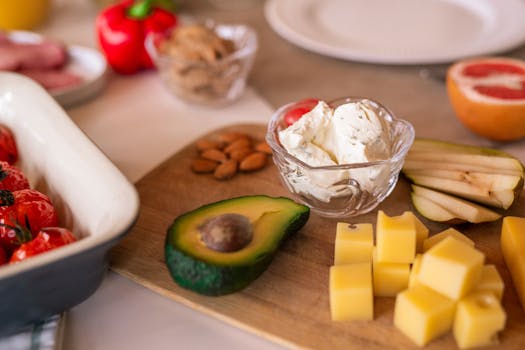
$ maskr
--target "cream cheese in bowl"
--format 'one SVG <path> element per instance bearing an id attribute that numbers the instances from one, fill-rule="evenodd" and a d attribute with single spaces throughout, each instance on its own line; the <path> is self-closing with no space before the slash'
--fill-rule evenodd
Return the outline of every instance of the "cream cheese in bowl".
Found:
<path id="1" fill-rule="evenodd" d="M 410 124 L 393 116 L 391 112 L 379 104 L 369 99 L 345 98 L 328 103 L 321 101 L 311 110 L 290 126 L 283 122 L 283 116 L 294 106 L 292 104 L 281 107 L 273 116 L 268 129 L 267 140 L 272 148 L 275 162 L 279 169 L 282 180 L 288 189 L 314 210 L 325 216 L 338 217 L 362 214 L 371 210 L 390 193 L 396 183 L 404 157 L 414 138 L 414 130 Z"/>

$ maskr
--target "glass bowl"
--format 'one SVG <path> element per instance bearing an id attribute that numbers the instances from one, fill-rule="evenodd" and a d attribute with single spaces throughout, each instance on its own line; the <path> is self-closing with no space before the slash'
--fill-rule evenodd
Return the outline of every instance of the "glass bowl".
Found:
<path id="1" fill-rule="evenodd" d="M 200 58 L 189 59 L 188 55 L 178 54 L 173 49 L 163 50 L 161 46 L 169 40 L 171 32 L 150 34 L 146 39 L 145 46 L 148 53 L 154 62 L 167 88 L 176 96 L 189 102 L 208 105 L 224 105 L 232 102 L 241 96 L 245 88 L 248 75 L 252 67 L 258 45 L 256 32 L 251 28 L 245 25 L 236 25 L 218 24 L 211 21 L 207 21 L 201 25 L 214 31 L 221 39 L 228 40 L 233 46 L 233 52 L 211 61 L 205 61 Z"/>
<path id="2" fill-rule="evenodd" d="M 390 155 L 388 159 L 359 163 L 324 166 L 310 166 L 289 153 L 281 144 L 279 140 L 279 131 L 287 128 L 284 118 L 287 112 L 297 106 L 297 103 L 290 103 L 279 108 L 274 114 L 269 122 L 266 139 L 272 149 L 274 162 L 278 168 L 281 179 L 286 188 L 301 202 L 307 205 L 315 212 L 322 216 L 336 218 L 342 218 L 360 215 L 372 210 L 389 195 L 395 186 L 406 155 L 413 142 L 415 133 L 411 124 L 406 121 L 395 118 L 392 112 L 373 100 L 362 98 L 345 97 L 327 103 L 332 109 L 349 102 L 360 102 L 376 113 L 383 120 L 384 128 L 390 138 Z"/>

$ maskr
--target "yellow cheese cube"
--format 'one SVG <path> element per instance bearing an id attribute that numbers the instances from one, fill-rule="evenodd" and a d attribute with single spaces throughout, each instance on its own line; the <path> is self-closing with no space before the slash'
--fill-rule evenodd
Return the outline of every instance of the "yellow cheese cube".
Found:
<path id="1" fill-rule="evenodd" d="M 445 333 L 451 329 L 453 323 L 455 308 L 455 302 L 439 293 L 421 284 L 419 284 L 398 294 L 396 298 L 394 313 L 394 325 L 419 346 L 423 346 L 433 339 Z"/>
<path id="2" fill-rule="evenodd" d="M 376 249 L 374 247 L 372 263 L 373 283 L 374 296 L 391 297 L 395 296 L 400 292 L 404 290 L 408 287 L 408 283 L 410 271 L 410 264 L 406 263 L 398 263 L 378 262 Z"/>
<path id="3" fill-rule="evenodd" d="M 332 320 L 373 320 L 373 302 L 372 279 L 372 269 L 371 262 L 366 263 L 357 263 L 331 266 L 330 271 L 330 307 Z"/>
<path id="4" fill-rule="evenodd" d="M 373 238 L 373 229 L 372 224 L 351 224 L 339 222 L 337 224 L 335 244 L 334 261 L 335 265 L 341 264 L 363 262 L 370 262 L 372 258 Z"/>
<path id="5" fill-rule="evenodd" d="M 501 248 L 506 265 L 511 275 L 513 283 L 523 308 L 525 309 L 525 254 L 522 252 L 525 252 L 525 218 L 519 217 L 504 217 L 502 224 L 501 237 Z"/>
<path id="6" fill-rule="evenodd" d="M 414 221 L 416 232 L 416 252 L 422 252 L 423 250 L 423 243 L 428 237 L 429 233 L 429 229 L 420 221 L 418 217 L 411 212 L 406 212 L 407 214 L 406 215 L 412 216 L 412 217 Z"/>
<path id="7" fill-rule="evenodd" d="M 380 262 L 405 263 L 411 263 L 415 257 L 416 245 L 416 233 L 415 224 L 412 212 L 406 212 L 400 216 L 390 217 L 386 215 L 383 211 L 379 211 L 377 217 L 376 235 L 377 245 L 377 260 Z"/>
<path id="8" fill-rule="evenodd" d="M 409 277 L 408 286 L 409 288 L 415 286 L 415 285 L 420 283 L 419 280 L 419 276 L 422 258 L 422 254 L 417 254 L 412 264 L 412 265 Z"/>
<path id="9" fill-rule="evenodd" d="M 448 237 L 423 254 L 419 276 L 420 282 L 454 300 L 458 300 L 470 292 L 479 281 L 484 260 L 484 254 L 467 244 L 453 237 Z"/>
<path id="10" fill-rule="evenodd" d="M 447 237 L 451 236 L 460 240 L 474 247 L 475 243 L 468 237 L 457 230 L 453 228 L 449 228 L 426 239 L 423 243 L 423 251 L 425 252 L 435 245 L 440 242 Z"/>
<path id="11" fill-rule="evenodd" d="M 467 348 L 483 346 L 494 344 L 498 342 L 497 333 L 504 328 L 506 320 L 506 314 L 496 297 L 491 292 L 481 292 L 472 294 L 459 301 L 457 307 L 453 328 L 453 333 L 457 344 L 459 348 Z"/>
<path id="12" fill-rule="evenodd" d="M 490 292 L 494 294 L 497 299 L 501 301 L 503 295 L 504 287 L 504 283 L 498 271 L 494 265 L 484 265 L 482 268 L 480 280 L 479 281 L 474 288 L 471 293 L 478 292 Z"/>

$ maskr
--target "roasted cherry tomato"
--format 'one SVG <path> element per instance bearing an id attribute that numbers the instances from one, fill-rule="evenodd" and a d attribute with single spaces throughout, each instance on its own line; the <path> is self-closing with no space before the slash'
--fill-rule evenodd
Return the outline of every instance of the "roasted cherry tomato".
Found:
<path id="1" fill-rule="evenodd" d="M 48 197 L 41 192 L 31 189 L 26 189 L 17 191 L 0 190 L 0 243 L 9 252 L 32 238 L 27 235 L 22 235 L 14 228 L 21 227 L 25 227 L 34 236 L 44 227 L 48 227 L 57 226 L 58 219 L 56 211 L 52 203 Z"/>
<path id="2" fill-rule="evenodd" d="M 65 245 L 75 242 L 76 240 L 75 236 L 67 229 L 59 227 L 47 227 L 40 230 L 33 240 L 23 244 L 14 251 L 9 261 L 11 263 L 19 262 L 28 258 Z"/>
<path id="3" fill-rule="evenodd" d="M 287 126 L 289 126 L 296 122 L 299 119 L 306 113 L 312 110 L 317 104 L 319 100 L 315 98 L 309 98 L 300 101 L 296 103 L 294 107 L 285 114 L 284 119 Z"/>
<path id="4" fill-rule="evenodd" d="M 14 191 L 16 191 L 29 188 L 29 184 L 28 180 L 25 176 L 20 169 L 4 161 L 0 161 L 0 189 Z"/>
<path id="5" fill-rule="evenodd" d="M 15 140 L 13 135 L 11 131 L 6 125 L 0 124 L 0 160 L 8 162 L 10 164 L 14 164 L 18 159 L 18 152 Z"/>

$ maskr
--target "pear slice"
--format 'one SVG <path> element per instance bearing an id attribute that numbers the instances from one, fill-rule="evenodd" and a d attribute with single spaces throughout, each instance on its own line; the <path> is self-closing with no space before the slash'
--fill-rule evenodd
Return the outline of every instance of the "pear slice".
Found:
<path id="1" fill-rule="evenodd" d="M 463 181 L 467 183 L 478 184 L 490 184 L 495 189 L 505 189 L 516 186 L 522 180 L 521 176 L 515 175 L 510 175 L 498 173 L 494 173 L 470 171 L 463 171 L 440 169 L 416 169 L 404 171 L 407 176 L 428 176 L 459 181 Z"/>
<path id="2" fill-rule="evenodd" d="M 432 139 L 417 138 L 414 141 L 410 149 L 412 151 L 428 151 L 444 153 L 474 154 L 489 156 L 494 156 L 508 158 L 517 159 L 511 155 L 503 151 L 496 149 L 485 147 L 455 143 Z"/>
<path id="3" fill-rule="evenodd" d="M 429 162 L 441 164 L 453 164 L 472 165 L 480 169 L 490 169 L 490 172 L 502 173 L 501 170 L 506 171 L 513 171 L 518 173 L 517 175 L 523 176 L 524 168 L 520 160 L 502 151 L 489 148 L 460 144 L 428 139 L 416 139 L 408 152 L 406 159 L 408 161 L 416 161 Z M 427 164 L 429 166 L 436 168 L 436 164 Z M 450 166 L 448 166 L 442 169 L 450 169 Z M 474 171 L 479 171 L 481 170 L 470 169 Z"/>
<path id="4" fill-rule="evenodd" d="M 498 170 L 502 169 L 505 170 L 524 171 L 518 159 L 494 156 L 471 154 L 447 153 L 442 153 L 439 151 L 426 151 L 422 152 L 416 151 L 409 151 L 407 158 L 411 160 L 419 160 L 431 162 L 452 163 L 456 163 L 480 166 L 494 170 Z"/>
<path id="5" fill-rule="evenodd" d="M 412 170 L 438 170 L 459 171 L 476 172 L 495 173 L 507 175 L 519 176 L 523 177 L 523 170 L 513 169 L 496 169 L 493 167 L 486 166 L 473 164 L 455 163 L 449 162 L 439 162 L 428 160 L 416 160 L 412 159 L 408 154 L 403 166 L 403 171 Z"/>
<path id="6" fill-rule="evenodd" d="M 498 213 L 469 201 L 461 199 L 451 195 L 416 185 L 412 185 L 412 190 L 416 195 L 424 198 L 445 209 L 451 213 L 457 218 L 468 222 L 475 223 L 495 221 L 502 216 Z M 426 216 L 425 213 L 420 212 L 421 214 Z"/>
<path id="7" fill-rule="evenodd" d="M 452 170 L 439 170 L 419 169 L 417 170 L 407 170 L 403 172 L 410 180 L 416 184 L 451 194 L 480 203 L 500 208 L 507 209 L 516 201 L 523 187 L 523 179 L 521 176 L 500 174 L 492 174 L 480 172 L 475 172 Z"/>
<path id="8" fill-rule="evenodd" d="M 412 191 L 411 196 L 412 202 L 416 210 L 423 216 L 430 220 L 450 224 L 459 224 L 465 221 L 457 218 L 454 214 L 430 200 L 417 194 Z"/>

